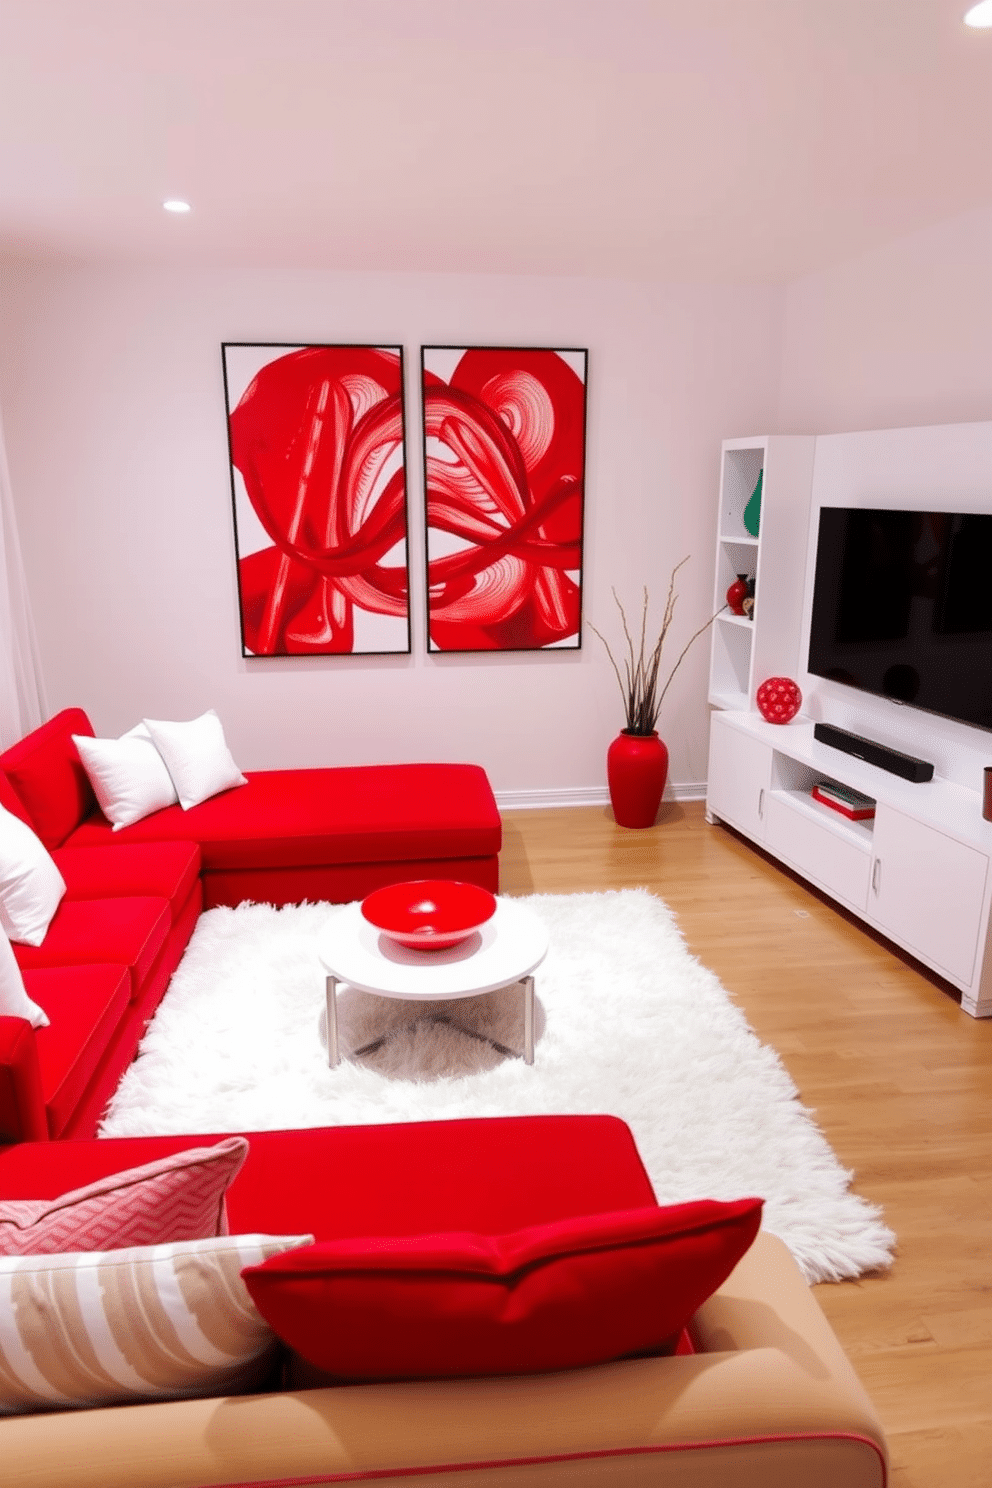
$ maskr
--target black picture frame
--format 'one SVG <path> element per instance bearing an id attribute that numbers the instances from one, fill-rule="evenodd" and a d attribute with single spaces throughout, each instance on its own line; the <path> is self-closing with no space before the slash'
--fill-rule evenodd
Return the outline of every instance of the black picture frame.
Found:
<path id="1" fill-rule="evenodd" d="M 428 654 L 579 650 L 582 644 L 582 587 L 585 502 L 588 348 L 421 346 L 421 371 L 427 633 Z"/>
<path id="2" fill-rule="evenodd" d="M 242 655 L 252 659 L 289 656 L 392 655 L 411 653 L 409 528 L 403 348 L 397 345 L 351 343 L 222 342 L 222 354 Z"/>

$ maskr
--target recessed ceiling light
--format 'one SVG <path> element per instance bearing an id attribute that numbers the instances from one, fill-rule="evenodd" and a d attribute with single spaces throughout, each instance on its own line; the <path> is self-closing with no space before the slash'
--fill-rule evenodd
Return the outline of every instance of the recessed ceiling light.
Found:
<path id="1" fill-rule="evenodd" d="M 992 28 L 992 0 L 979 0 L 979 2 L 970 8 L 966 13 L 964 17 L 965 24 L 974 28 Z"/>
<path id="2" fill-rule="evenodd" d="M 172 213 L 181 214 L 188 213 L 191 209 L 190 203 L 180 199 L 168 199 L 162 203 L 164 210 Z"/>

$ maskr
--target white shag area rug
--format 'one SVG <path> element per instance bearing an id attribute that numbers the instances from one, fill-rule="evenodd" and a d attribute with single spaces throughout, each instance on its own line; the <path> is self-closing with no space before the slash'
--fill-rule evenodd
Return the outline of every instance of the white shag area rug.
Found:
<path id="1" fill-rule="evenodd" d="M 688 953 L 670 910 L 645 889 L 529 898 L 524 901 L 549 925 L 551 950 L 536 975 L 536 1059 L 531 1068 L 510 1052 L 522 1048 L 522 993 L 518 987 L 481 998 L 418 1005 L 339 990 L 339 1028 L 345 1061 L 332 1071 L 326 1061 L 324 979 L 316 943 L 339 907 L 319 903 L 282 908 L 250 904 L 205 912 L 134 1062 L 124 1076 L 100 1129 L 103 1137 L 397 1122 L 511 1114 L 611 1113 L 629 1123 L 660 1203 L 757 1195 L 765 1198 L 764 1227 L 784 1239 L 810 1281 L 847 1279 L 889 1265 L 895 1240 L 878 1210 L 859 1197 L 774 1051 L 759 1040 L 715 976 Z"/>

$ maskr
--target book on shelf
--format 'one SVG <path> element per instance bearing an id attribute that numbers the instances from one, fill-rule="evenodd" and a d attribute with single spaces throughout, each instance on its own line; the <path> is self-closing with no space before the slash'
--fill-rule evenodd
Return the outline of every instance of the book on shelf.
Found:
<path id="1" fill-rule="evenodd" d="M 812 788 L 811 793 L 812 797 L 823 804 L 839 812 L 851 820 L 865 820 L 874 817 L 876 809 L 875 800 L 848 787 L 829 781 L 818 781 Z"/>

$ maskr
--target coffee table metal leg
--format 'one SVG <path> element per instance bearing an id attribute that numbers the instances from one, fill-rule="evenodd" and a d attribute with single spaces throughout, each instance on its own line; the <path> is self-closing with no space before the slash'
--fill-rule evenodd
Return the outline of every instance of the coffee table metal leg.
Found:
<path id="1" fill-rule="evenodd" d="M 339 1064 L 339 1050 L 336 995 L 337 985 L 337 978 L 329 974 L 326 979 L 327 1045 L 328 1065 L 333 1068 Z"/>
<path id="2" fill-rule="evenodd" d="M 534 1061 L 534 978 L 532 974 L 523 979 L 524 991 L 524 1058 L 526 1064 L 533 1065 Z"/>

